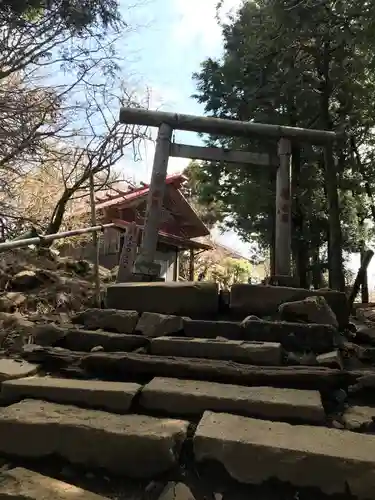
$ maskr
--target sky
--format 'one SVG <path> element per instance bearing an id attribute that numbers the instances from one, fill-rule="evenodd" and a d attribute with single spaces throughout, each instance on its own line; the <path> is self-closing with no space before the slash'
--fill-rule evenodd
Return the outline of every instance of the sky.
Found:
<path id="1" fill-rule="evenodd" d="M 129 24 L 137 27 L 133 32 L 125 35 L 119 42 L 119 47 L 126 60 L 123 72 L 129 77 L 129 81 L 141 95 L 148 89 L 150 93 L 150 108 L 190 114 L 204 115 L 204 107 L 191 97 L 196 89 L 191 75 L 199 70 L 201 62 L 208 57 L 220 57 L 222 53 L 222 40 L 221 31 L 216 18 L 216 6 L 219 0 L 120 0 L 122 12 Z M 123 174 L 136 180 L 149 181 L 151 174 L 154 149 L 153 143 L 149 143 L 142 152 L 142 160 L 134 163 L 131 156 L 124 158 L 121 166 Z M 216 240 L 246 256 L 250 256 L 250 246 L 242 242 L 234 231 L 223 233 L 214 230 L 213 235 Z M 194 133 L 176 131 L 175 141 L 196 145 L 202 144 L 200 138 Z M 242 3 L 242 0 L 223 0 L 220 15 L 222 20 L 230 12 L 235 12 Z M 169 158 L 168 173 L 181 172 L 190 160 Z M 375 285 L 375 258 L 369 269 L 369 284 L 372 289 Z M 359 265 L 359 256 L 352 256 L 350 266 L 355 273 Z"/>
<path id="2" fill-rule="evenodd" d="M 123 51 L 127 50 L 128 67 L 123 69 L 129 73 L 131 80 L 141 91 L 150 90 L 150 108 L 189 114 L 204 115 L 204 107 L 191 97 L 196 89 L 191 75 L 199 69 L 201 62 L 208 57 L 220 57 L 222 50 L 221 30 L 216 19 L 216 10 L 217 0 L 146 0 L 131 9 L 128 8 L 129 0 L 121 0 L 123 17 L 140 26 L 134 33 L 126 35 L 120 43 L 124 43 Z M 150 180 L 154 150 L 153 144 L 149 143 L 142 152 L 142 161 L 133 162 L 131 156 L 124 158 L 122 168 L 124 174 L 136 180 Z M 242 242 L 234 232 L 221 233 L 214 229 L 213 235 L 219 242 L 239 252 L 245 256 L 250 256 L 250 246 Z M 195 133 L 176 131 L 175 141 L 198 146 L 202 141 Z M 182 172 L 189 162 L 189 159 L 169 158 L 168 173 Z M 230 12 L 241 5 L 242 0 L 224 0 L 221 12 L 222 20 Z"/>

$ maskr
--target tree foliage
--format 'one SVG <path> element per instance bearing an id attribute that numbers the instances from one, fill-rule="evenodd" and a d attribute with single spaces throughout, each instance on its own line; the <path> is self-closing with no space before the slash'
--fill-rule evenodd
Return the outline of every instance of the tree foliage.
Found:
<path id="1" fill-rule="evenodd" d="M 206 112 L 212 116 L 301 127 L 334 130 L 347 130 L 352 140 L 335 145 L 330 163 L 320 147 L 303 144 L 293 145 L 292 179 L 293 199 L 292 215 L 293 231 L 292 251 L 296 268 L 303 284 L 307 284 L 308 271 L 314 267 L 321 270 L 323 253 L 327 253 L 333 262 L 332 248 L 326 246 L 334 220 L 342 220 L 337 234 L 339 247 L 349 252 L 358 251 L 361 242 L 369 236 L 366 222 L 373 212 L 372 192 L 375 181 L 372 166 L 374 158 L 374 137 L 372 128 L 375 115 L 375 59 L 375 1 L 364 2 L 323 0 L 319 1 L 262 0 L 258 2 L 246 1 L 222 28 L 224 42 L 222 59 L 206 59 L 202 64 L 200 72 L 194 75 L 197 86 L 196 98 L 205 105 Z M 199 173 L 199 198 L 205 203 L 219 203 L 227 226 L 234 227 L 245 240 L 257 240 L 264 248 L 272 246 L 275 209 L 275 173 L 263 168 L 229 164 L 222 165 L 203 163 Z M 211 137 L 208 143 L 243 150 L 260 151 L 276 155 L 276 142 L 253 137 L 246 140 Z"/>
<path id="2" fill-rule="evenodd" d="M 1 238 L 12 237 L 31 223 L 47 233 L 58 231 L 66 211 L 78 197 L 88 196 L 88 181 L 92 172 L 95 177 L 95 186 L 98 190 L 116 177 L 115 165 L 127 147 L 135 147 L 142 136 L 137 127 L 127 127 L 118 123 L 118 112 L 122 105 L 147 104 L 147 95 L 145 101 L 135 100 L 130 89 L 125 86 L 121 68 L 127 54 L 117 54 L 116 40 L 132 29 L 119 14 L 117 2 L 113 0 L 99 0 L 43 2 L 32 1 L 3 3 L 0 7 L 0 37 L 2 49 L 0 56 L 0 220 Z M 33 199 L 33 193 L 39 193 L 39 200 Z"/>

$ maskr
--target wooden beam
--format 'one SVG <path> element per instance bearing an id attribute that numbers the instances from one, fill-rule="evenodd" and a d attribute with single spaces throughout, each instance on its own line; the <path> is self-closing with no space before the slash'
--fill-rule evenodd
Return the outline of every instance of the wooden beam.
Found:
<path id="1" fill-rule="evenodd" d="M 167 124 L 173 129 L 218 135 L 244 137 L 254 136 L 273 137 L 277 139 L 283 137 L 293 140 L 297 140 L 307 142 L 314 144 L 327 143 L 331 143 L 341 138 L 345 137 L 345 133 L 339 133 L 331 131 L 301 128 L 266 124 L 240 121 L 236 120 L 180 114 L 168 112 L 154 111 L 138 108 L 130 108 L 126 107 L 120 109 L 120 122 L 125 124 L 155 127 L 159 127 L 163 124 Z"/>
<path id="2" fill-rule="evenodd" d="M 270 154 L 262 154 L 240 151 L 230 150 L 214 147 L 204 147 L 181 144 L 171 144 L 170 156 L 175 157 L 218 162 L 233 163 L 278 167 L 278 163 L 277 159 L 271 159 Z"/>

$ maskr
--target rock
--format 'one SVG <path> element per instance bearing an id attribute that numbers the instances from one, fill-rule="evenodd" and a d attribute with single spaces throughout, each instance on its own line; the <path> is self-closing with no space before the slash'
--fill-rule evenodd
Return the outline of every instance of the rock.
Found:
<path id="1" fill-rule="evenodd" d="M 283 482 L 288 482 L 297 487 L 314 487 L 329 495 L 337 493 L 346 494 L 348 487 L 354 497 L 365 500 L 372 499 L 375 486 L 375 436 L 365 435 L 325 427 L 290 425 L 286 423 L 265 421 L 227 414 L 206 412 L 199 424 L 194 437 L 194 453 L 197 461 L 213 460 L 222 464 L 230 475 L 238 482 L 260 484 L 275 477 Z"/>
<path id="2" fill-rule="evenodd" d="M 34 340 L 35 344 L 43 346 L 53 346 L 59 341 L 65 337 L 66 333 L 65 329 L 53 323 L 48 324 L 44 324 L 38 325 L 33 327 L 31 334 Z"/>
<path id="3" fill-rule="evenodd" d="M 329 325 L 295 323 L 276 321 L 254 320 L 243 324 L 243 338 L 250 341 L 279 342 L 286 350 L 299 352 L 312 351 L 318 354 L 326 352 L 332 349 L 335 345 L 336 329 Z"/>
<path id="4" fill-rule="evenodd" d="M 253 315 L 249 315 L 241 322 L 241 326 L 246 326 L 249 322 L 253 321 L 257 321 L 262 320 L 257 316 Z"/>
<path id="5" fill-rule="evenodd" d="M 218 336 L 232 340 L 239 340 L 243 339 L 243 332 L 241 328 L 241 324 L 239 322 L 221 321 L 215 321 L 193 320 L 189 318 L 183 318 L 183 328 L 185 336 L 197 338 L 210 338 L 214 339 Z"/>
<path id="6" fill-rule="evenodd" d="M 26 297 L 23 293 L 17 292 L 5 292 L 0 295 L 0 311 L 7 312 L 12 312 L 22 305 L 26 302 Z"/>
<path id="7" fill-rule="evenodd" d="M 319 365 L 328 367 L 337 368 L 343 369 L 343 362 L 342 357 L 339 351 L 335 350 L 330 352 L 326 353 L 320 355 L 316 358 Z"/>
<path id="8" fill-rule="evenodd" d="M 303 353 L 287 352 L 285 356 L 285 364 L 295 366 L 303 365 L 308 366 L 315 366 L 318 364 L 316 355 L 310 352 L 311 353 Z"/>
<path id="9" fill-rule="evenodd" d="M 16 379 L 30 376 L 34 375 L 38 372 L 39 366 L 35 364 L 30 363 L 26 361 L 22 361 L 13 359 L 0 359 L 0 382 L 8 380 Z"/>
<path id="10" fill-rule="evenodd" d="M 19 313 L 14 313 L 0 312 L 0 329 L 7 330 L 12 329 L 17 330 L 18 333 L 22 333 L 24 335 L 28 335 L 32 333 L 32 329 L 34 328 L 35 324 L 25 318 Z"/>
<path id="11" fill-rule="evenodd" d="M 283 320 L 295 322 L 302 321 L 309 323 L 328 325 L 338 328 L 338 322 L 336 317 L 332 310 L 327 303 L 324 297 L 318 296 L 311 297 L 307 297 L 303 300 L 291 302 L 286 302 L 280 305 L 279 310 L 281 317 Z"/>
<path id="12" fill-rule="evenodd" d="M 90 351 L 91 352 L 99 352 L 104 351 L 104 347 L 100 345 L 93 347 L 92 348 Z"/>
<path id="13" fill-rule="evenodd" d="M 172 282 L 139 282 L 119 283 L 115 285 L 108 286 L 107 291 L 107 307 L 116 308 L 124 310 L 136 310 L 140 312 L 154 312 L 163 314 L 201 318 L 216 315 L 219 307 L 218 292 L 218 286 L 216 283 L 204 282 Z"/>
<path id="14" fill-rule="evenodd" d="M 46 280 L 48 282 L 54 281 L 52 274 L 44 270 L 25 270 L 18 273 L 11 279 L 10 286 L 11 290 L 20 292 L 25 291 L 32 290 L 41 286 L 45 284 Z"/>
<path id="15" fill-rule="evenodd" d="M 92 380 L 84 380 L 66 379 L 50 377 L 31 377 L 3 382 L 1 389 L 1 397 L 3 401 L 12 402 L 27 398 L 39 399 L 59 403 L 75 404 L 90 408 L 98 408 L 121 413 L 126 413 L 129 409 L 133 399 L 142 387 L 138 384 L 134 383 L 115 382 Z"/>
<path id="16" fill-rule="evenodd" d="M 89 329 L 99 329 L 118 332 L 119 333 L 131 333 L 134 331 L 138 321 L 138 312 L 133 310 L 125 310 L 127 311 L 112 309 L 96 309 L 88 309 L 83 312 L 79 313 L 72 318 L 72 322 L 76 324 L 82 324 Z"/>
<path id="17" fill-rule="evenodd" d="M 10 283 L 12 290 L 18 290 L 22 291 L 24 290 L 28 290 L 39 287 L 43 282 L 37 278 L 36 272 L 29 270 L 25 270 L 16 274 L 12 279 Z"/>
<path id="18" fill-rule="evenodd" d="M 174 482 L 169 482 L 164 489 L 158 499 L 159 500 L 196 500 L 195 496 L 191 492 L 190 488 L 183 483 L 179 482 L 178 483 Z"/>
<path id="19" fill-rule="evenodd" d="M 304 421 L 314 423 L 324 423 L 326 419 L 319 392 L 267 387 L 246 387 L 227 384 L 163 378 L 155 378 L 143 388 L 139 401 L 141 406 L 149 410 L 161 411 L 166 414 L 179 415 L 200 415 L 207 410 L 222 412 L 228 412 L 244 414 L 255 417 L 286 420 Z"/>
<path id="20" fill-rule="evenodd" d="M 364 376 L 358 378 L 356 384 L 354 384 L 349 387 L 349 392 L 352 394 L 359 392 L 363 390 L 370 389 L 372 390 L 375 386 L 375 373 L 369 373 L 367 374 L 362 375 Z"/>
<path id="21" fill-rule="evenodd" d="M 375 408 L 366 406 L 354 406 L 347 409 L 346 410 L 343 416 L 343 421 L 347 429 L 355 431 L 364 430 L 368 428 L 373 426 L 375 419 Z"/>
<path id="22" fill-rule="evenodd" d="M 104 497 L 50 477 L 48 477 L 26 469 L 17 467 L 17 468 L 2 472 L 0 476 L 0 496 L 2 499 L 27 500 L 41 500 L 45 499 L 64 500 L 106 500 Z"/>
<path id="23" fill-rule="evenodd" d="M 280 365 L 282 360 L 282 349 L 280 343 L 262 342 L 248 342 L 232 340 L 226 340 L 177 337 L 160 337 L 152 339 L 150 346 L 150 354 L 165 355 L 229 360 L 256 365 Z"/>
<path id="24" fill-rule="evenodd" d="M 157 337 L 171 334 L 180 332 L 183 328 L 183 319 L 179 316 L 167 315 L 156 313 L 144 312 L 141 316 L 138 322 L 135 330 L 139 332 L 148 337 Z"/>
<path id="25" fill-rule="evenodd" d="M 275 286 L 254 285 L 242 284 L 234 284 L 231 289 L 231 299 L 230 308 L 232 314 L 243 318 L 251 314 L 262 316 L 268 316 L 277 315 L 279 307 L 282 303 L 302 300 L 310 296 L 323 296 L 336 316 L 340 327 L 344 327 L 348 324 L 350 311 L 345 293 L 330 290 L 318 291 L 313 291 L 304 289 Z"/>
<path id="26" fill-rule="evenodd" d="M 57 404 L 35 400 L 25 400 L 19 403 L 0 409 L 0 453 L 25 458 L 48 458 L 53 455 L 66 460 L 73 464 L 77 464 L 95 469 L 102 469 L 117 475 L 137 478 L 146 477 L 153 477 L 166 472 L 177 465 L 182 444 L 186 438 L 188 423 L 180 420 L 162 419 L 139 415 L 118 415 L 101 411 L 82 409 L 74 406 Z"/>

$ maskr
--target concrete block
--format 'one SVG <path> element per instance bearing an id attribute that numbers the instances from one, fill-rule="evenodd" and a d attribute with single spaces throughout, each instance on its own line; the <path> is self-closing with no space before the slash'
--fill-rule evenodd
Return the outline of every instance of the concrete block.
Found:
<path id="1" fill-rule="evenodd" d="M 144 312 L 138 322 L 136 327 L 136 331 L 139 332 L 148 337 L 156 337 L 180 332 L 183 328 L 183 320 L 181 316 L 167 315 L 156 313 Z"/>
<path id="2" fill-rule="evenodd" d="M 276 388 L 270 387 L 247 387 L 201 381 L 160 378 L 155 378 L 143 388 L 140 399 L 141 406 L 148 409 L 157 410 L 176 415 L 188 415 L 201 414 L 207 410 L 226 412 L 232 412 L 265 418 L 285 420 L 290 419 L 318 423 L 323 423 L 326 419 L 319 392 L 315 391 Z"/>
<path id="3" fill-rule="evenodd" d="M 16 380 L 7 381 L 2 384 L 0 394 L 3 401 L 12 402 L 27 398 L 46 400 L 52 402 L 74 404 L 90 408 L 97 408 L 124 413 L 128 411 L 134 397 L 143 386 L 134 383 L 102 381 L 98 380 L 83 380 L 67 379 L 48 377 L 30 377 Z"/>
<path id="4" fill-rule="evenodd" d="M 259 420 L 229 414 L 206 412 L 199 424 L 194 437 L 194 453 L 197 461 L 213 460 L 222 464 L 233 478 L 242 483 L 260 484 L 272 478 L 276 478 L 284 482 L 288 482 L 297 487 L 315 487 L 327 494 L 346 493 L 348 487 L 354 497 L 365 500 L 374 499 L 375 477 L 375 437 L 346 431 L 322 427 L 289 425 L 285 423 Z"/>
<path id="5" fill-rule="evenodd" d="M 240 322 L 221 321 L 193 320 L 189 318 L 183 318 L 183 325 L 184 335 L 188 337 L 205 338 L 210 338 L 223 337 L 232 340 L 239 340 L 244 339 L 244 335 L 241 326 Z"/>
<path id="6" fill-rule="evenodd" d="M 349 321 L 349 309 L 345 293 L 332 290 L 316 290 L 312 291 L 306 289 L 275 286 L 240 284 L 234 284 L 231 289 L 230 309 L 233 314 L 244 317 L 253 314 L 263 316 L 274 315 L 278 313 L 279 306 L 284 303 L 302 300 L 311 296 L 323 296 L 335 314 L 340 327 L 346 326 Z"/>
<path id="7" fill-rule="evenodd" d="M 242 324 L 244 338 L 249 341 L 279 342 L 286 350 L 299 352 L 309 351 L 311 350 L 316 353 L 323 353 L 333 349 L 337 332 L 335 328 L 330 325 L 295 323 L 280 321 L 252 320 L 244 320 Z"/>
<path id="8" fill-rule="evenodd" d="M 159 337 L 151 340 L 150 350 L 151 354 L 214 359 L 230 360 L 245 363 L 257 365 L 280 365 L 282 360 L 282 349 L 280 343 L 262 342 L 248 342 L 231 340 L 209 339 L 177 337 Z"/>
<path id="9" fill-rule="evenodd" d="M 186 437 L 188 422 L 169 419 L 161 419 L 139 415 L 117 415 L 103 411 L 82 409 L 74 406 L 57 404 L 36 400 L 25 400 L 19 403 L 0 409 L 0 453 L 29 459 L 45 458 L 55 455 L 75 464 L 79 464 L 94 469 L 99 468 L 114 474 L 137 478 L 152 477 L 166 472 L 177 464 L 181 446 Z"/>
<path id="10" fill-rule="evenodd" d="M 91 330 L 99 329 L 121 333 L 132 333 L 134 330 L 137 324 L 139 316 L 137 310 L 130 310 L 132 308 L 125 308 L 129 310 L 106 309 L 100 309 L 92 308 L 77 314 L 71 319 L 73 323 L 84 325 L 87 329 Z"/>
<path id="11" fill-rule="evenodd" d="M 107 307 L 126 310 L 127 309 L 137 310 L 139 312 L 153 312 L 180 316 L 203 317 L 209 317 L 218 313 L 218 286 L 216 283 L 204 282 L 160 282 L 138 283 L 130 282 L 108 286 L 107 291 Z"/>

